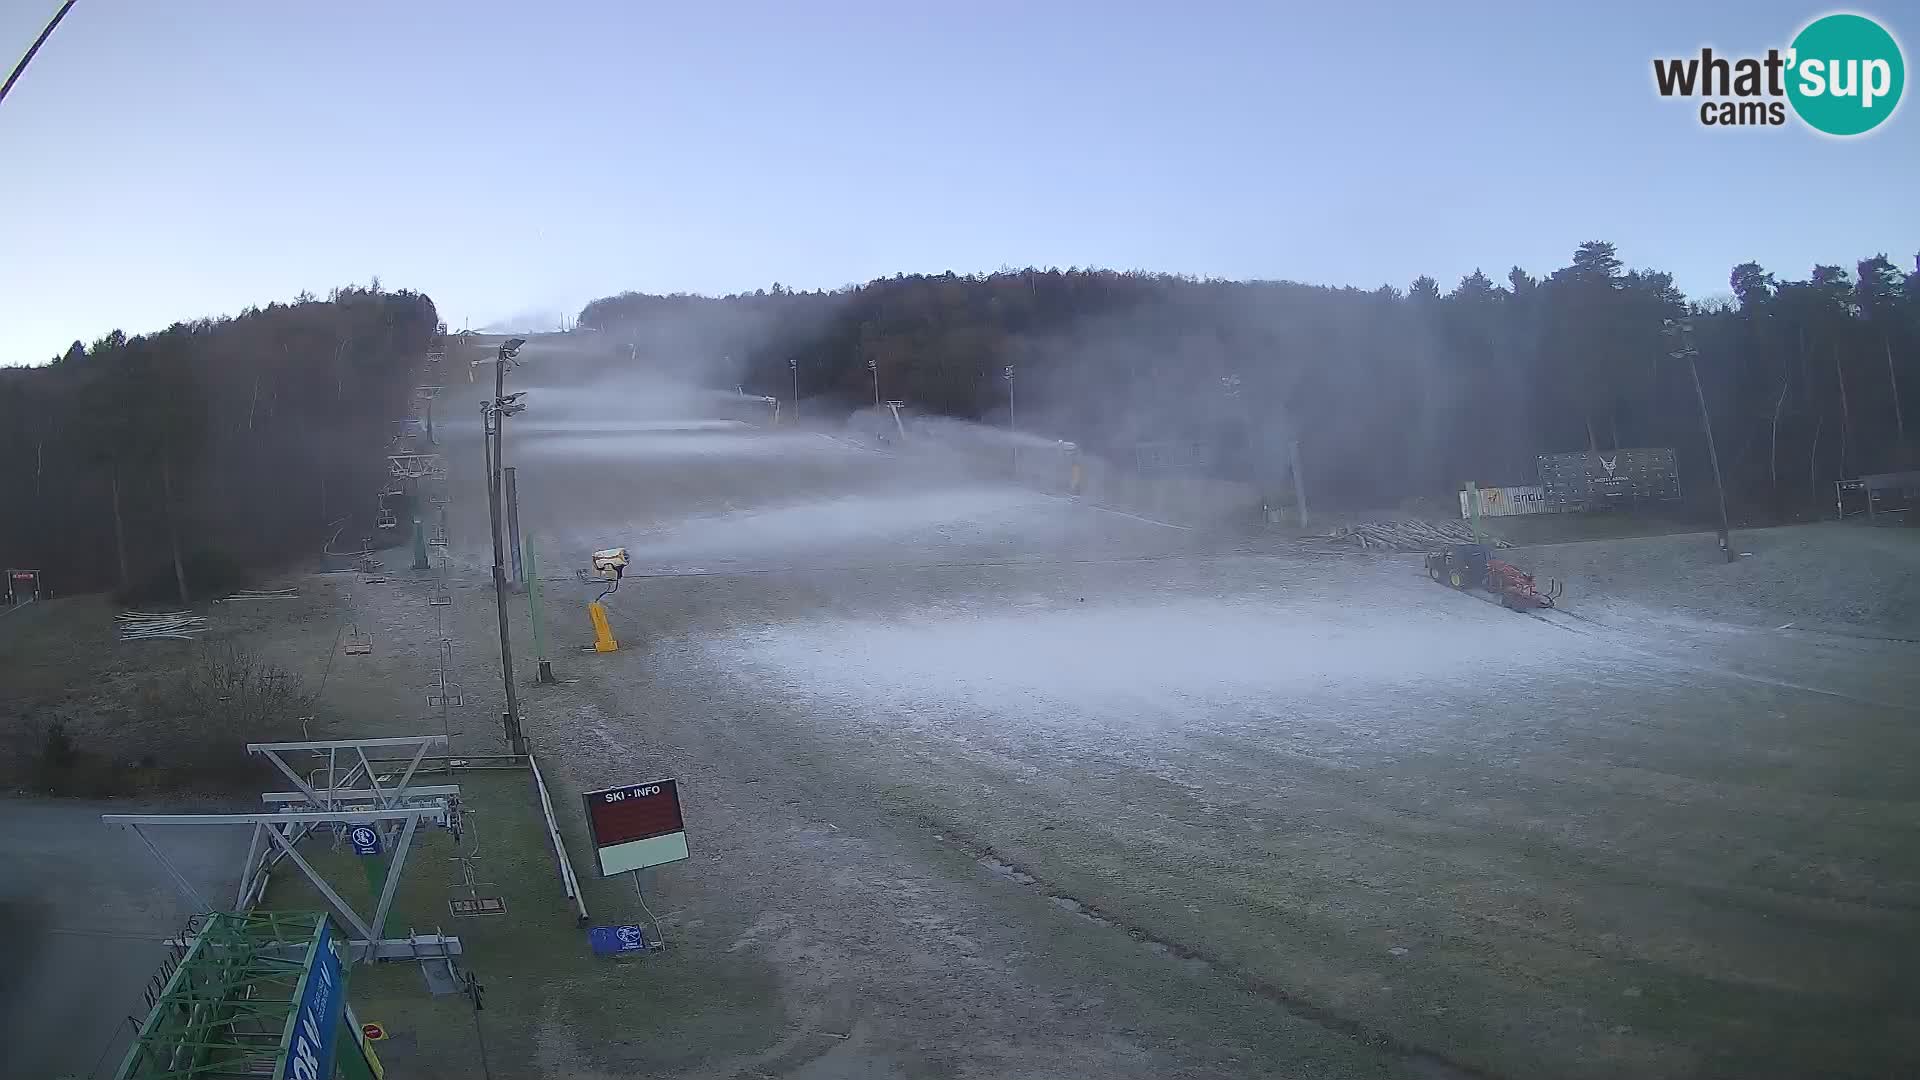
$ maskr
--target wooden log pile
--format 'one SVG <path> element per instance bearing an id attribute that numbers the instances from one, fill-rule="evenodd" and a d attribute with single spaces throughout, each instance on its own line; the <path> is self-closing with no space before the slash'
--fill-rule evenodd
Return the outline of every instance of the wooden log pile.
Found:
<path id="1" fill-rule="evenodd" d="M 1435 522 L 1419 519 L 1366 522 L 1340 528 L 1322 537 L 1313 538 L 1310 543 L 1382 552 L 1432 551 L 1456 544 L 1473 543 L 1472 531 L 1467 523 L 1459 521 Z M 1512 547 L 1508 541 L 1487 538 L 1488 546 L 1496 548 Z"/>
<path id="2" fill-rule="evenodd" d="M 225 603 L 249 601 L 261 601 L 296 598 L 299 594 L 296 588 L 285 588 L 273 590 L 241 590 L 229 596 L 215 600 L 214 603 Z"/>
<path id="3" fill-rule="evenodd" d="M 128 611 L 115 615 L 117 627 L 117 640 L 124 642 L 161 639 L 196 640 L 207 629 L 208 621 L 206 617 L 197 615 L 190 611 L 161 612 L 155 613 Z"/>

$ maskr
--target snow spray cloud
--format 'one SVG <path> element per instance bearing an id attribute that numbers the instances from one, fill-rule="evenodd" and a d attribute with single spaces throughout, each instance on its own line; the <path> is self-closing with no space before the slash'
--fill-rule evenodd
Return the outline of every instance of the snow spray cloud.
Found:
<path id="1" fill-rule="evenodd" d="M 1282 281 L 1205 281 L 1128 274 L 1120 280 L 1141 282 L 1134 302 L 1019 341 L 1012 347 L 1017 376 L 1015 421 L 1022 430 L 1074 441 L 1088 452 L 1129 468 L 1169 468 L 1248 483 L 1273 496 L 1292 489 L 1292 447 L 1300 444 L 1308 488 L 1329 502 L 1355 502 L 1451 484 L 1444 466 L 1448 426 L 1472 408 L 1461 372 L 1453 369 L 1439 336 L 1438 287 L 1427 278 L 1406 291 L 1312 286 Z"/>
<path id="2" fill-rule="evenodd" d="M 794 294 L 776 285 L 773 293 L 763 291 L 721 298 L 681 294 L 666 296 L 626 293 L 593 301 L 581 309 L 578 332 L 600 338 L 609 361 L 620 365 L 669 373 L 687 382 L 734 390 L 747 383 L 785 383 L 785 358 L 833 324 L 849 293 Z M 762 385 L 755 393 L 770 393 L 772 388 Z"/>

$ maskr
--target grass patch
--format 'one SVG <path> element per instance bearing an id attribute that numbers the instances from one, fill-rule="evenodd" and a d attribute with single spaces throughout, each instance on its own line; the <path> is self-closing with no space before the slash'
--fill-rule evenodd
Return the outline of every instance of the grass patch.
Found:
<path id="1" fill-rule="evenodd" d="M 43 709 L 30 702 L 21 712 L 0 716 L 0 780 L 37 794 L 93 798 L 178 791 L 236 793 L 259 789 L 271 774 L 266 764 L 245 751 L 246 740 L 287 735 L 313 701 L 299 678 L 232 641 L 169 642 L 168 666 L 141 673 L 126 685 L 113 715 L 72 702 Z"/>
<path id="2" fill-rule="evenodd" d="M 493 1075 L 530 1076 L 579 1068 L 673 1072 L 712 1058 L 715 1046 L 769 1040 L 783 1022 L 775 978 L 758 960 L 697 955 L 687 948 L 618 959 L 595 957 L 570 901 L 562 895 L 529 772 L 492 770 L 459 773 L 469 830 L 460 849 L 478 846 L 473 875 L 482 895 L 500 896 L 508 906 L 508 915 L 457 919 L 449 911 L 450 886 L 461 879 L 453 838 L 443 829 L 418 832 L 388 922 L 388 936 L 445 931 L 463 940 L 462 969 L 474 972 L 486 989 L 480 1022 Z M 412 1077 L 480 1075 L 473 1009 L 464 995 L 430 996 L 415 964 L 389 963 L 355 968 L 349 998 L 362 1021 L 379 1021 L 393 1038 L 375 1047 L 390 1070 Z M 572 792 L 553 791 L 557 814 L 595 926 L 645 921 L 627 878 L 603 880 L 595 875 Z M 364 918 L 375 901 L 361 861 L 346 845 L 316 837 L 301 853 Z M 287 910 L 326 909 L 326 903 L 295 868 L 276 874 L 264 906 Z"/>

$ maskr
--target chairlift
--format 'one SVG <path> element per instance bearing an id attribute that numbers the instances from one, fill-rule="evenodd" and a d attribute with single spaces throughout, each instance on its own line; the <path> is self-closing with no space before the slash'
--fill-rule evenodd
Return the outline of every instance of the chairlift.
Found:
<path id="1" fill-rule="evenodd" d="M 381 491 L 377 498 L 376 524 L 380 530 L 389 530 L 397 528 L 398 522 L 397 512 L 389 506 L 389 499 L 405 496 L 404 491 L 395 483 L 390 482 L 387 488 Z"/>

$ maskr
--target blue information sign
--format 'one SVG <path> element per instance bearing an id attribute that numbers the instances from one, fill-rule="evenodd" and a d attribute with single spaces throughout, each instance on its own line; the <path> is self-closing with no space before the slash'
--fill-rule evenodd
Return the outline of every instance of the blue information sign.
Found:
<path id="1" fill-rule="evenodd" d="M 291 1018 L 292 1030 L 287 1053 L 276 1074 L 277 1080 L 332 1080 L 335 1037 L 345 1002 L 340 960 L 331 948 L 331 925 L 323 920 L 313 959 L 304 979 L 297 1009 Z"/>
<path id="2" fill-rule="evenodd" d="M 649 947 L 643 928 L 634 924 L 608 927 L 592 927 L 588 933 L 594 953 L 601 956 L 645 950 Z"/>
<path id="3" fill-rule="evenodd" d="M 381 842 L 379 832 L 371 825 L 354 825 L 349 830 L 349 842 L 356 854 L 362 856 L 373 856 L 381 853 Z"/>

